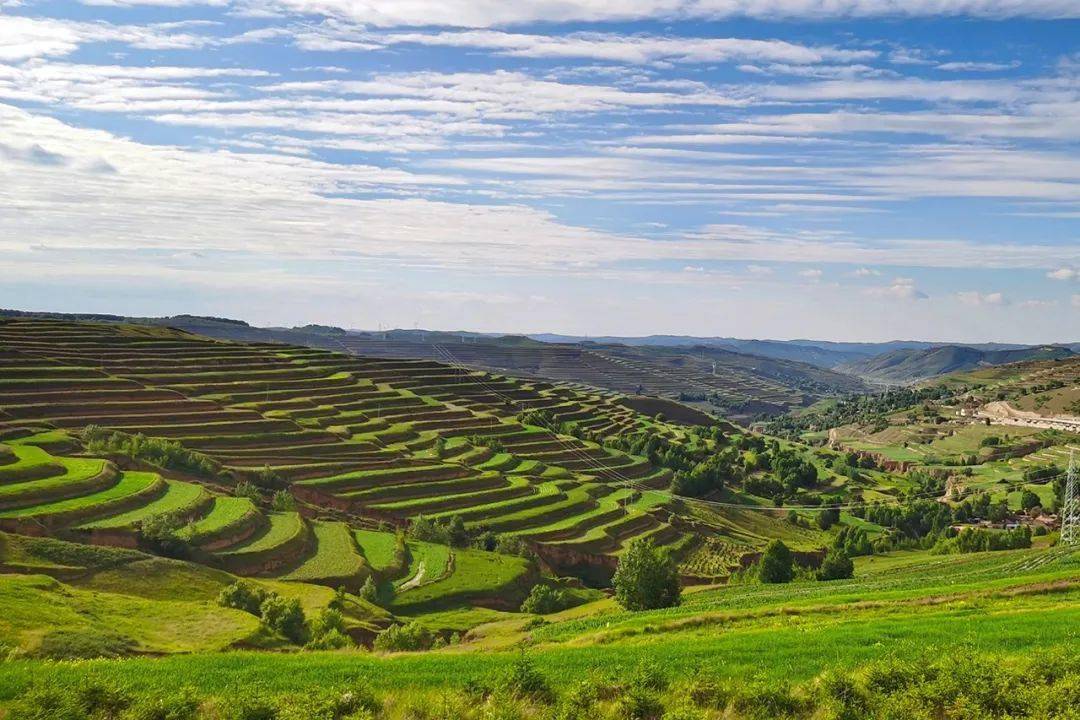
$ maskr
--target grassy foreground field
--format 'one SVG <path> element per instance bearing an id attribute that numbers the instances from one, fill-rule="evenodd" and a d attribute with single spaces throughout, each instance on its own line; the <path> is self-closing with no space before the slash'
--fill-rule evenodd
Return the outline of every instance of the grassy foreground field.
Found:
<path id="1" fill-rule="evenodd" d="M 384 717 L 453 717 L 449 715 L 403 714 L 410 699 L 452 696 L 488 683 L 521 662 L 518 647 L 528 647 L 528 662 L 565 697 L 586 681 L 601 687 L 630 682 L 647 666 L 654 669 L 652 696 L 672 708 L 693 689 L 714 683 L 730 696 L 719 709 L 704 701 L 678 717 L 835 717 L 817 714 L 822 673 L 865 673 L 867 667 L 929 668 L 948 657 L 952 673 L 982 672 L 984 682 L 993 682 L 993 674 L 1042 658 L 1049 665 L 1070 658 L 1073 683 L 1078 670 L 1074 651 L 1080 619 L 1080 554 L 1054 548 L 942 557 L 907 552 L 860 560 L 854 579 L 832 583 L 799 582 L 783 588 L 753 584 L 701 589 L 687 593 L 681 607 L 640 613 L 623 612 L 610 600 L 601 600 L 549 616 L 541 626 L 520 616 L 479 626 L 459 646 L 425 653 L 310 652 L 288 655 L 235 651 L 152 658 L 58 662 L 15 660 L 0 664 L 0 700 L 9 703 L 41 682 L 58 687 L 88 680 L 144 697 L 165 697 L 190 687 L 207 711 L 237 694 L 280 700 L 312 689 L 364 685 L 384 704 Z M 928 703 L 961 704 L 933 717 L 1006 717 L 998 713 L 960 712 L 986 688 L 953 688 L 968 699 L 923 699 Z M 629 715 L 616 702 L 596 701 L 593 717 L 653 717 Z M 534 700 L 518 702 L 527 717 L 543 717 L 556 706 Z M 766 711 L 747 699 L 770 686 L 777 697 L 756 700 Z M 0 582 L 9 588 L 42 580 L 7 577 Z M 868 711 L 843 717 L 893 717 Z M 148 624 L 162 620 L 155 615 L 138 615 Z M 742 711 L 728 706 L 741 696 Z"/>

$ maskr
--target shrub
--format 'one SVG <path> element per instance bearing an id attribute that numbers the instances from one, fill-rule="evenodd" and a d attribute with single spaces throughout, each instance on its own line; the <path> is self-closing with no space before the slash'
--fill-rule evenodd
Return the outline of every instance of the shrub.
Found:
<path id="1" fill-rule="evenodd" d="M 199 716 L 199 702 L 188 689 L 174 695 L 160 696 L 153 697 L 133 706 L 124 716 L 125 720 L 196 720 Z"/>
<path id="2" fill-rule="evenodd" d="M 324 650 L 329 649 L 338 649 L 352 646 L 353 642 L 346 633 L 342 614 L 339 610 L 327 607 L 310 625 L 310 639 L 305 647 L 312 649 Z"/>
<path id="3" fill-rule="evenodd" d="M 406 625 L 397 624 L 385 629 L 376 636 L 373 645 L 375 650 L 387 652 L 402 651 L 414 651 L 431 649 L 434 641 L 431 631 L 416 621 L 413 621 Z"/>
<path id="4" fill-rule="evenodd" d="M 382 710 L 382 706 L 369 688 L 363 683 L 344 689 L 316 690 L 305 695 L 289 697 L 282 705 L 278 713 L 278 720 L 362 720 L 373 717 Z"/>
<path id="5" fill-rule="evenodd" d="M 265 698 L 259 697 L 252 697 L 244 695 L 245 690 L 239 690 L 230 696 L 226 707 L 223 711 L 223 720 L 277 720 L 278 713 L 275 705 Z"/>
<path id="6" fill-rule="evenodd" d="M 278 490 L 273 493 L 271 503 L 272 509 L 280 512 L 296 510 L 296 501 L 293 495 L 288 490 Z"/>
<path id="7" fill-rule="evenodd" d="M 565 590 L 558 588 L 553 588 L 545 584 L 536 584 L 532 589 L 529 595 L 523 602 L 520 608 L 520 612 L 542 615 L 561 611 L 569 606 L 570 600 Z"/>
<path id="8" fill-rule="evenodd" d="M 152 552 L 166 557 L 178 559 L 186 559 L 190 556 L 191 548 L 189 540 L 182 534 L 181 530 L 186 524 L 178 514 L 172 513 L 164 513 L 149 517 L 139 522 L 137 530 L 138 539 L 141 545 Z"/>
<path id="9" fill-rule="evenodd" d="M 260 616 L 263 627 L 282 636 L 296 644 L 302 644 L 306 641 L 307 630 L 304 615 L 299 600 L 295 598 L 289 599 L 283 598 L 275 594 L 270 594 L 262 603 L 260 607 Z"/>
<path id="10" fill-rule="evenodd" d="M 234 486 L 233 493 L 236 497 L 243 497 L 248 498 L 254 501 L 258 501 L 261 497 L 260 491 L 257 485 L 250 481 L 246 480 L 241 480 Z"/>
<path id="11" fill-rule="evenodd" d="M 837 508 L 827 508 L 817 513 L 816 524 L 822 530 L 828 530 L 840 520 L 840 510 Z"/>
<path id="12" fill-rule="evenodd" d="M 370 603 L 377 604 L 378 600 L 378 587 L 373 577 L 369 575 L 360 589 L 359 596 L 364 600 Z"/>
<path id="13" fill-rule="evenodd" d="M 794 578 L 794 564 L 792 554 L 786 545 L 781 540 L 773 540 L 768 544 L 759 563 L 758 576 L 762 583 L 788 583 Z"/>
<path id="14" fill-rule="evenodd" d="M 421 516 L 412 522 L 408 529 L 408 535 L 417 540 L 460 547 L 470 545 L 470 537 L 460 516 L 455 515 L 445 520 L 434 520 Z"/>
<path id="15" fill-rule="evenodd" d="M 652 692 L 645 688 L 637 686 L 632 686 L 621 695 L 615 703 L 613 715 L 620 720 L 661 720 L 664 710 L 662 703 Z"/>
<path id="16" fill-rule="evenodd" d="M 35 684 L 23 693 L 18 698 L 8 709 L 7 720 L 84 720 L 89 717 L 115 717 L 130 706 L 131 698 L 117 690 L 100 685 L 94 682 L 85 682 L 74 686 L 58 686 L 51 683 Z"/>
<path id="17" fill-rule="evenodd" d="M 257 616 L 261 614 L 261 607 L 263 603 L 271 594 L 265 590 L 244 581 L 238 581 L 221 590 L 217 599 L 219 605 L 241 610 Z"/>
<path id="18" fill-rule="evenodd" d="M 525 699 L 546 704 L 552 703 L 555 698 L 555 694 L 545 676 L 537 670 L 531 658 L 522 650 L 517 657 L 499 678 L 498 686 L 504 689 L 514 697 L 520 699 Z"/>
<path id="19" fill-rule="evenodd" d="M 633 611 L 675 606 L 680 602 L 680 590 L 676 566 L 670 557 L 656 548 L 646 538 L 632 541 L 626 552 L 620 557 L 613 581 L 617 601 L 625 608 Z"/>
<path id="20" fill-rule="evenodd" d="M 853 576 L 854 566 L 852 560 L 841 550 L 834 548 L 829 550 L 821 565 L 816 575 L 818 580 L 826 581 L 851 578 Z"/>
<path id="21" fill-rule="evenodd" d="M 1041 505 L 1041 501 L 1038 495 L 1031 490 L 1025 489 L 1022 493 L 1020 503 L 1021 508 L 1025 511 L 1028 511 Z"/>

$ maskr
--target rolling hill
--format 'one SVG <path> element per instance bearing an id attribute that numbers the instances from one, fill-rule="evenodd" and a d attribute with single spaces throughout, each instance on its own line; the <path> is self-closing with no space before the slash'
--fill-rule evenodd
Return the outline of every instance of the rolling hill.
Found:
<path id="1" fill-rule="evenodd" d="M 904 384 L 951 373 L 970 370 L 985 366 L 994 366 L 1026 361 L 1061 359 L 1075 355 L 1074 351 L 1065 346 L 1044 346 L 999 350 L 983 350 L 966 346 L 949 345 L 925 349 L 901 349 L 863 360 L 843 365 L 840 369 L 876 383 Z"/>

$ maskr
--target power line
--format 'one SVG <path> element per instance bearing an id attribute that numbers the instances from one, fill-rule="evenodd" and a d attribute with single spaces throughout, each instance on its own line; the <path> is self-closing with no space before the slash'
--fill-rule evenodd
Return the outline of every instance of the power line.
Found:
<path id="1" fill-rule="evenodd" d="M 1080 545 L 1080 481 L 1076 465 L 1075 450 L 1070 453 L 1070 463 L 1067 475 L 1066 485 L 1063 499 L 1061 539 L 1062 544 L 1070 546 Z"/>

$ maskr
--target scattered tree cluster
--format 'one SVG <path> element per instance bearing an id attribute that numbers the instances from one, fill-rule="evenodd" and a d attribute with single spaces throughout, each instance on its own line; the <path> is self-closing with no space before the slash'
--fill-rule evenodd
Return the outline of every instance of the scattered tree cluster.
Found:
<path id="1" fill-rule="evenodd" d="M 219 464 L 207 455 L 186 448 L 177 441 L 161 438 L 147 437 L 140 433 L 134 435 L 116 431 L 110 431 L 95 425 L 89 425 L 81 432 L 81 439 L 87 451 L 92 453 L 113 454 L 123 455 L 164 468 L 214 478 L 220 470 Z"/>

